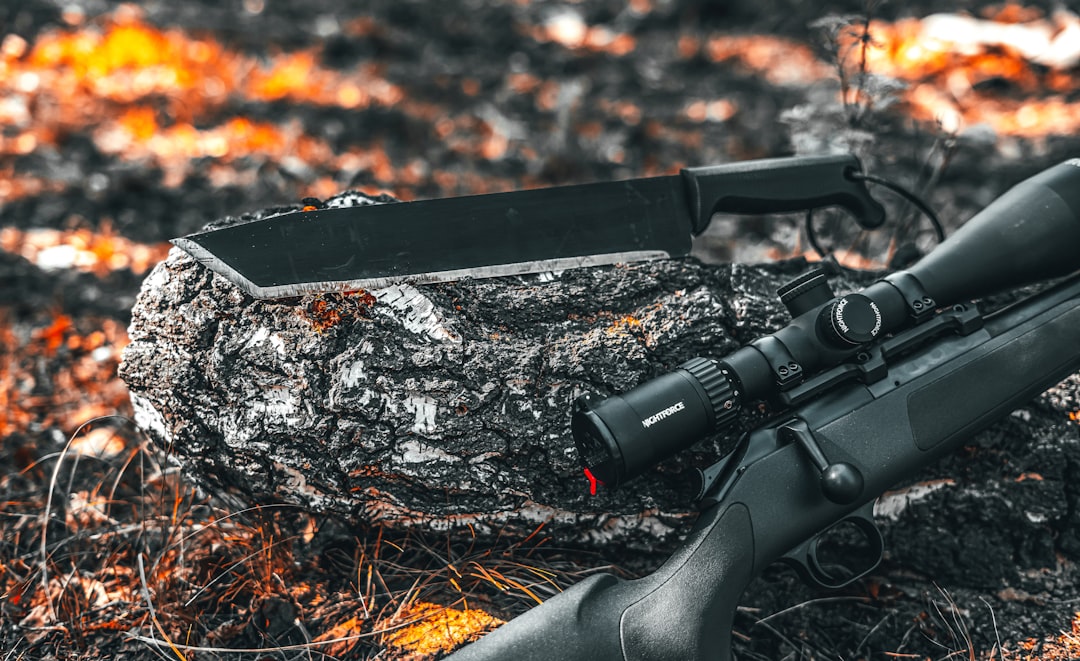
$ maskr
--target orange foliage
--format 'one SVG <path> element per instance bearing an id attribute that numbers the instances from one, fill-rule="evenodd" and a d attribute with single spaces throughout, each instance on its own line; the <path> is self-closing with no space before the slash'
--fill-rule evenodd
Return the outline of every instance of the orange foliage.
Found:
<path id="1" fill-rule="evenodd" d="M 14 74 L 58 75 L 63 88 L 126 103 L 160 94 L 173 116 L 188 119 L 220 106 L 232 95 L 263 101 L 283 99 L 352 108 L 371 105 L 391 105 L 402 99 L 402 91 L 378 76 L 372 66 L 348 76 L 317 65 L 317 51 L 309 50 L 277 55 L 264 64 L 249 56 L 228 49 L 210 38 L 196 38 L 178 29 L 162 30 L 142 22 L 137 11 L 130 8 L 115 13 L 101 30 L 86 29 L 71 33 L 51 32 L 40 36 L 24 63 L 12 58 L 5 62 Z"/>
<path id="2" fill-rule="evenodd" d="M 365 290 L 355 290 L 349 292 L 314 297 L 304 308 L 298 308 L 297 313 L 300 317 L 307 321 L 317 333 L 322 333 L 344 322 L 370 318 L 370 310 L 376 301 L 375 297 Z"/>
<path id="3" fill-rule="evenodd" d="M 388 632 L 384 637 L 386 645 L 419 655 L 432 655 L 450 651 L 463 644 L 477 639 L 480 635 L 502 624 L 500 620 L 479 609 L 460 610 L 422 601 L 413 603 L 399 613 L 394 619 L 394 623 L 410 623 L 409 626 Z"/>
<path id="4" fill-rule="evenodd" d="M 636 47 L 636 40 L 631 35 L 615 32 L 603 26 L 588 26 L 577 13 L 569 11 L 554 16 L 543 25 L 525 28 L 525 32 L 534 39 L 540 42 L 554 42 L 571 49 L 592 52 L 602 52 L 617 56 L 623 56 L 633 51 Z"/>
<path id="5" fill-rule="evenodd" d="M 1041 641 L 1030 639 L 1016 645 L 1016 650 L 1005 649 L 1002 657 L 1003 661 L 1070 661 L 1080 658 L 1080 612 L 1076 612 L 1069 632 L 1063 632 L 1054 638 Z"/>
<path id="6" fill-rule="evenodd" d="M 10 227 L 0 229 L 0 249 L 12 254 L 17 254 L 47 270 L 57 268 L 73 268 L 102 275 L 112 271 L 126 268 L 140 276 L 165 257 L 169 249 L 169 243 L 151 246 L 134 242 L 116 234 L 108 223 L 104 223 L 97 232 L 88 229 L 68 230 L 34 229 L 25 231 Z"/>
<path id="7" fill-rule="evenodd" d="M 756 75 L 761 76 L 773 84 L 802 86 L 812 81 L 825 79 L 833 75 L 833 70 L 817 58 L 809 47 L 784 38 L 767 35 L 719 35 L 709 39 L 704 48 L 706 56 L 713 62 L 734 61 Z"/>
<path id="8" fill-rule="evenodd" d="M 127 343 L 126 332 L 120 323 L 106 319 L 95 329 L 81 329 L 79 322 L 64 314 L 55 314 L 47 324 L 36 327 L 28 333 L 16 329 L 0 310 L 0 440 L 16 432 L 25 432 L 32 427 L 55 427 L 69 434 L 89 420 L 128 409 L 127 391 L 116 375 L 121 350 Z M 39 367 L 40 356 L 50 357 L 48 371 Z"/>
<path id="9" fill-rule="evenodd" d="M 623 329 L 629 330 L 641 327 L 642 321 L 631 315 L 624 315 L 614 321 L 608 329 L 608 333 L 613 333 Z"/>
<path id="10" fill-rule="evenodd" d="M 55 316 L 51 325 L 34 333 L 35 339 L 41 340 L 44 346 L 44 351 L 45 355 L 50 356 L 54 355 L 59 347 L 64 344 L 68 335 L 73 329 L 72 319 L 68 316 L 63 314 L 59 314 Z"/>
<path id="11" fill-rule="evenodd" d="M 940 121 L 947 130 L 954 131 L 982 122 L 1001 134 L 1030 137 L 1073 134 L 1080 129 L 1080 104 L 1067 99 L 1077 85 L 1076 77 L 1066 66 L 1067 59 L 1041 61 L 1054 51 L 1055 30 L 1041 20 L 1032 20 L 1033 14 L 1002 11 L 990 22 L 952 15 L 902 20 L 895 23 L 871 22 L 869 29 L 870 40 L 865 52 L 868 71 L 899 79 L 910 84 L 905 96 L 914 117 L 928 121 Z M 1011 94 L 983 90 L 980 85 L 990 81 L 1003 81 L 1010 87 Z M 859 48 L 860 30 L 845 34 L 844 48 Z M 1045 50 L 1038 48 L 1041 39 Z"/>
<path id="12" fill-rule="evenodd" d="M 345 73 L 322 66 L 318 46 L 256 58 L 204 35 L 148 25 L 135 5 L 123 5 L 110 15 L 68 31 L 43 32 L 32 42 L 11 33 L 0 42 L 0 95 L 10 100 L 0 107 L 0 154 L 27 154 L 72 132 L 90 130 L 99 149 L 127 160 L 149 160 L 163 168 L 165 185 L 176 186 L 198 167 L 218 186 L 246 183 L 258 175 L 221 167 L 243 157 L 298 164 L 344 174 L 368 169 L 381 186 L 410 187 L 417 182 L 413 167 L 396 167 L 381 148 L 336 150 L 294 122 L 266 122 L 248 118 L 220 119 L 222 110 L 235 103 L 278 101 L 353 109 L 390 105 L 419 120 L 434 124 L 435 133 L 461 155 L 492 160 L 527 151 L 497 127 L 474 117 L 444 117 L 439 106 L 407 98 L 403 89 L 383 78 L 378 64 L 363 65 Z M 1076 133 L 1080 125 L 1080 103 L 1069 100 L 1077 79 L 1070 68 L 1032 64 L 1032 54 L 1015 47 L 949 41 L 931 18 L 871 23 L 866 59 L 869 71 L 902 79 L 911 85 L 902 95 L 913 117 L 942 123 L 948 131 L 984 122 L 1003 135 L 1035 136 Z M 686 34 L 673 47 L 682 58 L 705 57 L 715 62 L 732 62 L 776 85 L 802 86 L 836 76 L 831 66 L 818 59 L 807 45 L 769 35 L 714 35 L 707 38 Z M 589 23 L 569 9 L 541 24 L 520 29 L 530 37 L 581 52 L 624 56 L 636 47 L 634 36 Z M 1010 28 L 1065 43 L 1051 21 L 1014 4 L 1005 6 L 989 21 L 969 20 L 979 28 Z M 553 111 L 560 97 L 561 85 L 524 73 L 511 74 L 504 83 L 519 94 L 531 94 L 540 110 Z M 728 121 L 740 108 L 724 99 L 688 100 L 684 116 L 693 122 Z M 45 191 L 48 184 L 0 171 L 0 195 L 9 198 Z M 508 189 L 512 183 L 447 177 L 437 183 L 474 192 Z M 302 194 L 323 197 L 340 189 L 334 179 L 316 172 Z M 641 109 L 626 101 L 615 101 L 607 112 L 630 125 L 642 123 Z M 379 31 L 371 19 L 358 19 L 346 25 L 347 32 L 362 40 Z M 987 91 L 980 83 L 1004 79 L 1018 95 Z M 651 12 L 651 0 L 634 0 L 629 9 L 639 14 Z M 479 82 L 467 79 L 460 83 L 466 95 L 480 94 Z M 860 35 L 856 29 L 843 46 L 851 48 Z M 394 190 L 399 197 L 410 197 L 408 190 Z"/>
<path id="13" fill-rule="evenodd" d="M 343 657 L 359 644 L 360 636 L 365 633 L 365 620 L 354 615 L 344 621 L 334 625 L 324 633 L 314 638 L 314 642 L 322 642 L 329 643 L 320 648 L 328 657 Z"/>
<path id="14" fill-rule="evenodd" d="M 321 67 L 317 48 L 281 54 L 262 60 L 228 48 L 209 37 L 199 37 L 178 29 L 161 30 L 144 22 L 137 7 L 123 6 L 98 24 L 71 31 L 48 31 L 38 35 L 33 45 L 11 34 L 0 45 L 0 95 L 10 99 L 0 111 L 0 154 L 26 154 L 46 144 L 55 144 L 64 134 L 90 129 L 99 150 L 130 160 L 151 160 L 164 168 L 166 185 L 177 186 L 195 167 L 191 160 L 209 158 L 228 163 L 240 157 L 260 156 L 278 162 L 295 157 L 312 166 L 323 165 L 339 171 L 363 166 L 369 154 L 356 149 L 337 154 L 324 141 L 304 134 L 298 124 L 281 125 L 239 117 L 207 125 L 207 121 L 232 101 L 286 101 L 355 109 L 399 104 L 405 98 L 401 89 L 382 78 L 374 65 L 343 73 Z M 21 194 L 27 183 L 0 172 L 0 191 L 7 199 Z M 380 173 L 380 181 L 393 182 L 393 171 Z M 219 185 L 229 183 L 220 172 L 213 172 Z"/>

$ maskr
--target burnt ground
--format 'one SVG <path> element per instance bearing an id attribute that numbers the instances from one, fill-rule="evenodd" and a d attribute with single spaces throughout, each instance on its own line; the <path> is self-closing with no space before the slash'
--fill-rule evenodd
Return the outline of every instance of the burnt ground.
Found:
<path id="1" fill-rule="evenodd" d="M 787 0 L 730 3 L 585 1 L 569 3 L 449 1 L 431 4 L 408 1 L 275 3 L 271 0 L 142 4 L 142 13 L 108 1 L 29 1 L 0 5 L 0 28 L 24 41 L 5 39 L 5 62 L 22 61 L 48 35 L 98 30 L 123 20 L 215 40 L 232 58 L 263 62 L 292 53 L 313 52 L 318 70 L 346 74 L 360 70 L 402 92 L 396 100 L 343 107 L 294 92 L 260 96 L 202 91 L 99 94 L 82 117 L 62 117 L 64 94 L 86 94 L 87 83 L 50 97 L 25 80 L 4 110 L 3 188 L 0 223 L 7 230 L 59 229 L 108 235 L 98 255 L 125 250 L 121 239 L 153 247 L 220 217 L 354 188 L 420 198 L 676 171 L 677 167 L 785 154 L 823 141 L 851 145 L 872 171 L 920 189 L 952 228 L 1014 182 L 1078 152 L 1075 137 L 1015 138 L 975 130 L 953 137 L 908 117 L 903 102 L 865 115 L 855 127 L 834 99 L 835 80 L 771 79 L 750 61 L 713 57 L 705 44 L 715 34 L 768 34 L 800 42 L 824 61 L 832 55 L 810 23 L 826 15 L 862 11 L 862 2 L 814 4 Z M 3 436 L 0 646 L 8 658 L 156 658 L 160 654 L 132 634 L 212 647 L 265 647 L 365 631 L 352 614 L 365 611 L 368 623 L 400 623 L 402 596 L 418 579 L 427 598 L 454 582 L 446 577 L 415 578 L 430 563 L 430 540 L 399 540 L 393 552 L 380 545 L 382 531 L 346 531 L 297 513 L 224 513 L 189 486 L 129 423 L 105 416 L 131 414 L 114 373 L 132 303 L 145 269 L 48 269 L 10 246 L 0 253 L 4 411 L 0 432 Z M 927 501 L 927 528 L 897 529 L 893 535 L 924 535 L 926 556 L 890 556 L 872 578 L 841 594 L 817 593 L 777 570 L 755 584 L 737 624 L 740 658 L 957 658 L 990 658 L 998 641 L 1017 651 L 1023 641 L 1055 639 L 1080 601 L 1070 569 L 1078 550 L 1073 537 L 1047 535 L 1028 543 L 982 505 L 950 511 L 947 498 Z M 303 157 L 269 148 L 194 151 L 193 155 L 118 147 L 99 131 L 135 105 L 148 110 L 160 134 L 183 122 L 206 133 L 238 117 L 305 136 L 289 144 Z M 708 259 L 757 259 L 796 252 L 800 217 L 727 222 L 706 242 Z M 1026 467 L 1015 475 L 1072 475 L 1045 443 L 1034 450 L 1012 420 L 984 436 L 980 461 Z M 509 573 L 506 552 L 517 550 L 569 583 L 587 566 L 619 561 L 618 556 L 571 558 L 513 540 L 497 553 L 459 548 L 450 557 L 485 559 Z M 542 29 L 567 10 L 630 41 L 599 35 L 576 46 L 556 42 Z M 386 637 L 366 637 L 318 650 L 341 658 L 408 657 Z M 1029 499 L 1029 511 L 1074 511 L 1076 491 L 1031 488 L 1033 478 L 1009 497 Z M 55 464 L 70 438 L 123 446 L 105 459 L 79 458 Z M 878 3 L 873 15 L 885 19 L 924 15 L 935 3 Z M 517 613 L 529 600 L 511 590 L 490 597 L 496 609 Z M 725 99 L 712 120 L 687 112 L 695 101 Z M 923 477 L 932 481 L 969 468 L 957 457 Z M 1075 422 L 1052 422 L 1044 403 L 1032 409 L 1063 435 L 1076 435 Z M 12 141 L 36 121 L 50 126 L 32 145 Z M 172 648 L 183 658 L 260 658 Z M 381 561 L 378 580 L 356 574 L 373 555 Z M 1006 97 L 1024 92 L 999 79 L 991 86 Z M 188 546 L 185 530 L 215 528 Z M 364 596 L 378 594 L 382 610 L 372 615 Z M 351 152 L 362 155 L 350 162 L 324 156 Z M 657 559 L 626 561 L 631 572 Z M 165 566 L 190 571 L 181 582 Z M 299 612 L 306 628 L 301 635 L 292 624 Z M 216 97 L 214 103 L 192 103 L 199 94 Z"/>

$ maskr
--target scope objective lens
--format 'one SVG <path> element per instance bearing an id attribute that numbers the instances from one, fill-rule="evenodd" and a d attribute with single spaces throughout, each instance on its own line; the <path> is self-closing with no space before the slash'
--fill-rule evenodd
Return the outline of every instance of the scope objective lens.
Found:
<path id="1" fill-rule="evenodd" d="M 577 400 L 571 422 L 571 428 L 582 464 L 600 483 L 613 488 L 725 426 L 739 414 L 739 396 L 727 370 L 714 359 L 694 358 L 673 371 L 642 384 L 627 392 L 598 401 L 587 395 Z"/>

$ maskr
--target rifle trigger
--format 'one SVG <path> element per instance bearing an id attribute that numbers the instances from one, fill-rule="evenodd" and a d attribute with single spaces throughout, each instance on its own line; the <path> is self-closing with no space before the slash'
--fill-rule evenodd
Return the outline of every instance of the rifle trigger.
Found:
<path id="1" fill-rule="evenodd" d="M 884 555 L 884 539 L 873 520 L 873 500 L 855 512 L 834 524 L 824 531 L 798 545 L 779 560 L 794 568 L 803 580 L 814 587 L 837 590 L 866 575 L 877 567 Z"/>

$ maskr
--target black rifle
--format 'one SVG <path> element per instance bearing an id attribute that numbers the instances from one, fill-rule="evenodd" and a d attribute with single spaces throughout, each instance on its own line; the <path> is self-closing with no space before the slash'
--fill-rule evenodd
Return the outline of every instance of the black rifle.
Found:
<path id="1" fill-rule="evenodd" d="M 870 572 L 880 560 L 884 542 L 872 519 L 875 498 L 920 468 L 959 447 L 967 438 L 1080 368 L 1080 274 L 985 318 L 969 300 L 1025 284 L 1066 276 L 1080 269 L 1080 159 L 1069 160 L 1016 185 L 911 269 L 891 274 L 857 293 L 834 297 L 823 270 L 810 271 L 778 292 L 794 319 L 788 326 L 721 359 L 697 358 L 626 393 L 597 402 L 580 399 L 571 424 L 587 474 L 612 487 L 731 422 L 745 401 L 776 400 L 785 412 L 743 437 L 730 455 L 704 471 L 700 518 L 679 549 L 655 573 L 629 582 L 604 573 L 590 577 L 452 655 L 454 661 L 490 659 L 597 661 L 731 659 L 731 630 L 738 601 L 748 583 L 775 560 L 792 564 L 806 580 L 823 587 L 840 587 Z M 818 542 L 840 528 L 861 539 L 865 560 L 848 566 L 818 556 Z"/>

